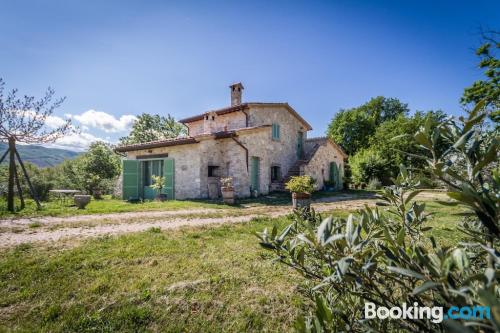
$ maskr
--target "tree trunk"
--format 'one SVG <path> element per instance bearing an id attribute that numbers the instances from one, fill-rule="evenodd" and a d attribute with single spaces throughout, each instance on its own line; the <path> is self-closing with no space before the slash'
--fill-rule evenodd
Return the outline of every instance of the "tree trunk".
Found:
<path id="1" fill-rule="evenodd" d="M 11 212 L 15 212 L 14 201 L 15 171 L 16 173 L 15 166 L 15 140 L 13 137 L 9 137 L 8 141 L 9 145 L 9 170 L 8 193 L 8 210 Z"/>

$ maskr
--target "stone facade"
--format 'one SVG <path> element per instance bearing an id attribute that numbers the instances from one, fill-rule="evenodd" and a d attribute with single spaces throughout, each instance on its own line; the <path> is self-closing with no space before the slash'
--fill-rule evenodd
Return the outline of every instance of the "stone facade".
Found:
<path id="1" fill-rule="evenodd" d="M 335 162 L 338 166 L 340 170 L 344 170 L 344 163 L 345 155 L 338 146 L 334 145 L 330 140 L 324 138 L 320 138 L 316 140 L 308 140 L 306 143 L 306 147 L 311 150 L 317 143 L 319 146 L 307 164 L 304 165 L 302 173 L 311 176 L 316 180 L 316 185 L 315 183 L 316 190 L 323 189 L 325 181 L 331 181 L 330 176 L 330 163 Z"/>
<path id="2" fill-rule="evenodd" d="M 311 129 L 310 125 L 303 119 L 286 103 L 256 103 L 234 104 L 241 101 L 241 90 L 234 92 L 234 84 L 231 88 L 232 107 L 213 111 L 181 121 L 187 126 L 189 136 L 192 142 L 176 144 L 175 140 L 166 142 L 164 147 L 161 142 L 120 148 L 116 150 L 126 152 L 126 159 L 146 158 L 150 156 L 167 156 L 175 161 L 175 199 L 215 197 L 221 194 L 218 190 L 220 177 L 232 177 L 236 197 L 247 197 L 251 195 L 251 161 L 253 157 L 258 157 L 260 166 L 259 179 L 259 194 L 267 194 L 273 187 L 271 183 L 271 167 L 279 168 L 281 179 L 313 149 L 317 149 L 307 164 L 302 165 L 303 174 L 309 174 L 318 180 L 317 188 L 323 187 L 323 180 L 328 178 L 328 166 L 330 162 L 335 161 L 343 165 L 344 154 L 335 144 L 321 141 L 321 147 L 316 147 L 319 141 L 307 140 L 307 131 Z M 273 138 L 273 124 L 279 125 L 279 135 Z M 297 153 L 301 136 L 304 156 Z"/>

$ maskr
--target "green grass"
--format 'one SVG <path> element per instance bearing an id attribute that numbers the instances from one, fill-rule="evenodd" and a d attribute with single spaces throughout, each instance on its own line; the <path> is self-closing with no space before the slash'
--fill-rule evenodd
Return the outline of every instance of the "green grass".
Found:
<path id="1" fill-rule="evenodd" d="M 133 203 L 118 199 L 113 199 L 109 196 L 105 196 L 103 200 L 96 200 L 92 199 L 88 206 L 82 210 L 77 209 L 72 203 L 72 199 L 68 199 L 63 203 L 59 200 L 55 199 L 42 203 L 42 210 L 37 210 L 34 200 L 26 199 L 26 208 L 11 214 L 7 209 L 7 204 L 4 198 L 0 199 L 0 218 L 21 217 L 50 216 L 64 216 L 128 212 L 178 210 L 198 208 L 229 209 L 275 205 L 291 205 L 291 199 L 290 193 L 284 192 L 278 192 L 256 198 L 250 198 L 238 200 L 236 205 L 227 205 L 218 200 L 170 200 L 162 202 L 154 201 L 149 201 Z M 318 192 L 313 194 L 313 198 L 333 197 L 340 194 L 337 192 Z M 16 197 L 16 207 L 19 208 L 20 202 Z M 340 193 L 352 193 L 350 191 Z M 362 193 L 370 193 L 363 190 Z"/>
<path id="2" fill-rule="evenodd" d="M 216 201 L 186 200 L 171 200 L 162 202 L 154 201 L 149 201 L 133 203 L 117 199 L 111 199 L 108 195 L 104 199 L 100 200 L 92 199 L 86 208 L 81 210 L 72 204 L 70 198 L 64 203 L 58 200 L 53 200 L 42 203 L 42 209 L 38 211 L 34 201 L 29 198 L 26 202 L 26 208 L 13 213 L 7 212 L 7 205 L 5 199 L 0 199 L 0 218 L 15 217 L 52 216 L 70 216 L 75 215 L 98 214 L 145 211 L 174 210 L 197 208 L 212 208 L 217 209 L 232 208 L 232 207 Z M 20 203 L 16 201 L 16 208 Z"/>
<path id="3" fill-rule="evenodd" d="M 284 217 L 276 219 L 259 219 L 245 224 L 163 231 L 158 228 L 152 228 L 146 232 L 87 240 L 72 248 L 63 248 L 24 244 L 0 253 L 0 331 L 47 331 L 56 332 L 79 331 L 184 331 L 188 332 L 253 331 L 290 331 L 297 317 L 309 309 L 310 304 L 304 294 L 307 286 L 302 278 L 289 268 L 273 262 L 273 255 L 259 247 L 255 232 L 277 225 L 281 229 L 290 222 Z M 463 208 L 441 206 L 434 202 L 427 202 L 428 211 L 434 213 L 434 219 L 428 223 L 435 228 L 429 232 L 443 244 L 454 245 L 461 236 L 458 231 L 446 232 L 445 228 L 455 229 Z M 347 217 L 348 211 L 334 211 L 334 215 Z"/>
<path id="4" fill-rule="evenodd" d="M 163 232 L 157 228 L 141 233 L 90 240 L 77 247 L 69 249 L 44 248 L 21 245 L 0 255 L 0 330 L 35 331 L 39 330 L 56 332 L 71 331 L 213 331 L 289 331 L 296 317 L 308 306 L 306 300 L 296 288 L 303 283 L 301 276 L 284 267 L 276 267 L 271 258 L 271 254 L 260 248 L 254 233 L 275 224 L 283 227 L 288 221 L 284 218 L 272 220 L 266 219 L 245 224 L 205 229 L 191 229 Z"/>

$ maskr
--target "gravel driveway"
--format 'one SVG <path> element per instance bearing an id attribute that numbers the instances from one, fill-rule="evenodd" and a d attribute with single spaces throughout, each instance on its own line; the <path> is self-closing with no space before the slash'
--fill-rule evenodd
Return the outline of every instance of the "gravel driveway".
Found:
<path id="1" fill-rule="evenodd" d="M 127 233 L 144 231 L 152 228 L 171 229 L 183 227 L 192 227 L 228 223 L 238 223 L 247 222 L 257 217 L 277 217 L 286 215 L 291 212 L 290 206 L 260 206 L 255 207 L 228 209 L 197 209 L 166 211 L 136 212 L 106 214 L 98 215 L 83 215 L 67 217 L 44 217 L 0 220 L 0 247 L 11 247 L 22 243 L 43 242 L 55 242 L 107 235 L 115 235 Z M 371 205 L 375 204 L 375 199 L 346 194 L 318 199 L 312 205 L 318 212 L 329 211 L 336 209 L 353 210 L 361 208 L 365 205 Z"/>

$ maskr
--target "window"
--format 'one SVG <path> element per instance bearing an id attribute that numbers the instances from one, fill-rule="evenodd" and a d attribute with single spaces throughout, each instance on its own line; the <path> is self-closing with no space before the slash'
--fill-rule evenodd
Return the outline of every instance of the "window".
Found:
<path id="1" fill-rule="evenodd" d="M 272 139 L 275 140 L 279 140 L 280 138 L 280 125 L 278 124 L 272 124 Z"/>
<path id="2" fill-rule="evenodd" d="M 219 166 L 213 166 L 209 165 L 208 168 L 208 177 L 217 177 L 219 176 L 218 172 Z"/>
<path id="3" fill-rule="evenodd" d="M 281 176 L 281 170 L 280 166 L 272 166 L 271 169 L 271 181 L 276 181 L 280 180 Z"/>
<path id="4" fill-rule="evenodd" d="M 152 180 L 152 176 L 158 176 L 163 177 L 164 161 L 162 160 L 151 160 L 147 161 L 144 161 L 143 164 L 144 186 L 149 186 L 153 184 Z"/>

